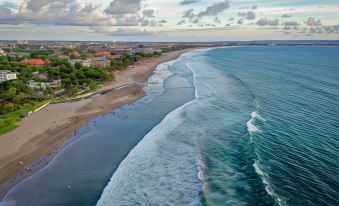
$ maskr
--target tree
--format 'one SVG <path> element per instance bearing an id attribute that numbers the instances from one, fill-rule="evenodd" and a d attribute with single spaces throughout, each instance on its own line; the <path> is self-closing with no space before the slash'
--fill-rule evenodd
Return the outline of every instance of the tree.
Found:
<path id="1" fill-rule="evenodd" d="M 75 68 L 76 69 L 80 69 L 82 67 L 82 63 L 81 62 L 77 62 L 77 64 L 76 62 L 74 66 Z"/>
<path id="2" fill-rule="evenodd" d="M 0 112 L 1 114 L 5 114 L 11 112 L 15 110 L 15 104 L 14 104 L 10 102 L 0 102 Z"/>

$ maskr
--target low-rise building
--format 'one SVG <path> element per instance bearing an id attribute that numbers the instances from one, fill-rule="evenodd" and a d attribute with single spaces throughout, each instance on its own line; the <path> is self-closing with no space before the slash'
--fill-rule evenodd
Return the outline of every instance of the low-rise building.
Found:
<path id="1" fill-rule="evenodd" d="M 91 66 L 94 67 L 106 68 L 110 66 L 111 65 L 111 61 L 104 57 L 99 57 L 101 58 L 93 58 L 91 62 Z"/>
<path id="2" fill-rule="evenodd" d="M 17 79 L 17 77 L 16 73 L 12 72 L 8 70 L 0 70 L 0 83 L 5 81 Z"/>
<path id="3" fill-rule="evenodd" d="M 79 63 L 83 63 L 84 60 L 80 59 L 72 59 L 71 58 L 70 63 L 73 68 L 75 65 L 75 64 L 81 62 Z"/>
<path id="4" fill-rule="evenodd" d="M 60 80 L 54 80 L 50 82 L 35 82 L 34 80 L 30 80 L 29 82 L 29 86 L 32 88 L 41 88 L 45 89 L 47 87 L 53 88 L 57 88 L 61 86 L 62 81 Z"/>
<path id="5" fill-rule="evenodd" d="M 6 54 L 0 47 L 0 56 L 6 56 Z"/>
<path id="6" fill-rule="evenodd" d="M 87 59 L 89 60 L 83 60 L 82 62 L 82 66 L 86 67 L 90 67 L 92 62 L 91 59 Z"/>

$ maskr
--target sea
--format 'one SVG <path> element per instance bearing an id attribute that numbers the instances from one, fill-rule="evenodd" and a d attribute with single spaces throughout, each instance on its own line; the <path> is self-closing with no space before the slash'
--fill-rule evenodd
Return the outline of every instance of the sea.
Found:
<path id="1" fill-rule="evenodd" d="M 76 134 L 74 142 L 60 151 L 48 166 L 19 184 L 10 191 L 0 205 L 34 206 L 39 205 L 49 206 L 66 205 L 97 206 L 153 205 L 194 206 L 202 205 L 221 206 L 264 206 L 268 205 L 279 206 L 330 206 L 339 205 L 339 47 L 331 46 L 246 46 L 203 49 L 197 49 L 184 54 L 178 59 L 159 65 L 145 87 L 147 96 L 130 105 L 126 105 L 107 114 L 94 119 Z"/>

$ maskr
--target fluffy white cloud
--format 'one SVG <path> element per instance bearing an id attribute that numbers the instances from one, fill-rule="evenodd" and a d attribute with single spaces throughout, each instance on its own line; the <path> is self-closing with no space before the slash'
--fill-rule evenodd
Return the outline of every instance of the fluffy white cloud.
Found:
<path id="1" fill-rule="evenodd" d="M 256 22 L 256 25 L 261 26 L 277 26 L 279 25 L 279 21 L 280 20 L 276 19 L 262 18 Z"/>
<path id="2" fill-rule="evenodd" d="M 226 0 L 225 1 L 217 3 L 214 4 L 206 8 L 206 10 L 204 11 L 199 12 L 197 16 L 199 17 L 208 16 L 213 16 L 217 15 L 230 7 L 229 2 L 230 1 Z"/>
<path id="3" fill-rule="evenodd" d="M 134 14 L 138 12 L 141 8 L 141 4 L 142 0 L 115 0 L 110 3 L 109 7 L 105 9 L 105 12 L 109 14 L 116 15 L 130 14 Z"/>
<path id="4" fill-rule="evenodd" d="M 320 20 L 316 20 L 315 17 L 309 17 L 305 23 L 306 25 L 311 26 L 321 26 L 322 24 Z"/>

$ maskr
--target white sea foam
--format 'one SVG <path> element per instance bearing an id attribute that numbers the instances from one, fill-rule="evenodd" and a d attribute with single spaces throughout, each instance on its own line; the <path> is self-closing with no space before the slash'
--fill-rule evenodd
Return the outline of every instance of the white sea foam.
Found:
<path id="1" fill-rule="evenodd" d="M 176 132 L 186 136 L 185 127 L 178 129 L 184 122 L 182 115 L 185 109 L 193 104 L 197 104 L 197 98 L 187 103 L 168 114 L 161 123 L 152 129 L 127 156 L 122 162 L 110 180 L 97 204 L 98 206 L 113 205 L 160 205 L 164 204 L 173 205 L 200 205 L 200 199 L 199 194 L 202 186 L 199 180 L 204 182 L 203 164 L 199 156 L 199 153 L 196 148 L 188 144 L 183 143 L 181 139 L 177 140 L 174 134 Z"/>
<path id="2" fill-rule="evenodd" d="M 0 201 L 0 206 L 15 206 L 16 205 L 16 201 L 12 200 L 5 200 L 1 202 Z"/>
<path id="3" fill-rule="evenodd" d="M 257 133 L 262 131 L 255 125 L 255 122 L 257 119 L 264 122 L 265 121 L 267 120 L 261 116 L 257 111 L 255 111 L 251 113 L 251 118 L 247 123 L 247 129 L 250 135 L 250 139 L 252 143 L 253 139 L 253 133 Z"/>
<path id="4" fill-rule="evenodd" d="M 164 82 L 169 76 L 173 75 L 173 73 L 170 69 L 170 66 L 174 64 L 174 63 L 179 60 L 174 60 L 172 61 L 163 63 L 158 65 L 152 76 L 149 78 L 147 83 L 144 89 L 147 94 L 149 95 L 156 94 L 160 94 L 165 90 L 164 87 Z"/>
<path id="5" fill-rule="evenodd" d="M 207 187 L 208 189 L 207 182 L 207 177 L 205 173 L 206 169 L 206 166 L 202 156 L 200 152 L 198 156 L 197 155 L 198 169 L 197 167 L 198 173 L 198 177 L 200 181 L 202 184 L 202 190 L 205 192 L 207 192 Z"/>
<path id="6" fill-rule="evenodd" d="M 271 185 L 269 181 L 269 176 L 265 173 L 264 172 L 261 168 L 260 162 L 257 159 L 252 166 L 254 167 L 256 172 L 261 178 L 265 186 L 265 189 L 268 194 L 274 198 L 279 205 L 283 206 L 287 206 L 287 205 L 286 201 L 284 201 L 276 194 Z"/>

